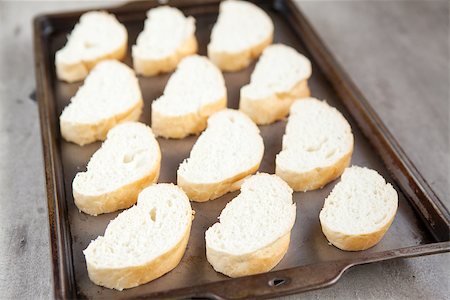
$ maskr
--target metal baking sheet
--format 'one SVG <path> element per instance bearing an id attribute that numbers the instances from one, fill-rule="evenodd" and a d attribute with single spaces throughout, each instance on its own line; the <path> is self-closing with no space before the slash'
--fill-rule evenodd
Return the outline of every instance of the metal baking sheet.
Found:
<path id="1" fill-rule="evenodd" d="M 224 207 L 238 192 L 231 193 L 213 201 L 191 204 L 196 213 L 187 250 L 179 266 L 164 276 L 147 284 L 121 292 L 96 286 L 89 280 L 82 250 L 86 248 L 90 241 L 103 233 L 109 221 L 116 217 L 118 212 L 93 217 L 79 212 L 73 201 L 71 183 L 76 173 L 84 170 L 90 157 L 100 147 L 100 142 L 81 147 L 64 141 L 60 136 L 58 118 L 62 110 L 66 106 L 81 84 L 60 82 L 55 78 L 54 53 L 65 44 L 67 36 L 83 11 L 38 16 L 34 22 L 37 89 L 46 173 L 55 297 L 60 298 L 88 298 L 183 297 L 242 298 L 269 297 L 320 288 L 334 283 L 346 269 L 354 265 L 401 257 L 415 256 L 450 251 L 448 213 L 389 134 L 368 103 L 353 85 L 314 32 L 305 18 L 289 0 L 281 1 L 256 1 L 271 17 L 275 26 L 274 42 L 290 45 L 311 59 L 314 73 L 309 81 L 312 96 L 323 99 L 343 113 L 351 125 L 355 139 L 355 148 L 351 163 L 375 169 L 394 185 L 399 194 L 399 208 L 393 224 L 381 242 L 373 248 L 359 252 L 345 252 L 329 245 L 321 231 L 318 215 L 325 198 L 330 192 L 336 181 L 319 190 L 305 193 L 294 193 L 294 200 L 297 205 L 297 219 L 291 235 L 291 242 L 287 254 L 272 272 L 238 279 L 231 279 L 214 271 L 206 260 L 204 232 L 213 224 Z M 196 34 L 199 44 L 199 54 L 205 55 L 210 33 L 218 13 L 218 1 L 171 1 L 170 5 L 179 7 L 186 14 L 196 17 Z M 162 162 L 159 182 L 176 182 L 176 171 L 181 161 L 187 157 L 197 137 L 191 136 L 181 140 L 158 139 L 162 152 Z M 146 11 L 159 4 L 154 1 L 130 3 L 124 6 L 110 9 L 128 29 L 130 45 L 134 44 L 138 33 L 142 30 Z M 259 171 L 271 173 L 275 171 L 275 156 L 280 150 L 286 122 L 281 121 L 274 124 L 260 127 L 265 146 L 265 153 Z M 161 95 L 170 74 L 139 79 L 146 106 L 140 120 L 149 125 L 151 102 Z M 240 87 L 249 82 L 250 75 L 254 67 L 254 63 L 249 67 L 236 73 L 224 73 L 228 94 L 228 107 L 238 108 Z M 131 66 L 130 52 L 124 62 Z"/>

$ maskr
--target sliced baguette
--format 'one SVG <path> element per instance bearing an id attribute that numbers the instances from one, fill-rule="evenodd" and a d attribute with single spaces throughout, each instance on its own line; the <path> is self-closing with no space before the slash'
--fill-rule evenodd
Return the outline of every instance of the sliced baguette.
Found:
<path id="1" fill-rule="evenodd" d="M 331 244 L 343 250 L 352 251 L 364 250 L 374 246 L 381 240 L 392 223 L 396 213 L 398 205 L 398 197 L 397 193 L 391 184 L 387 183 L 382 176 L 375 171 L 370 169 L 353 166 L 344 171 L 340 182 L 335 186 L 330 194 L 326 199 L 319 216 L 323 233 Z"/>
<path id="2" fill-rule="evenodd" d="M 206 254 L 208 260 L 215 270 L 231 277 L 237 277 L 267 272 L 277 265 L 287 252 L 290 240 L 290 234 L 296 218 L 296 205 L 292 203 L 292 190 L 285 182 L 275 175 L 260 173 L 246 179 L 242 185 L 240 195 L 230 201 L 220 215 L 220 222 L 216 223 L 207 230 L 205 235 L 206 241 Z"/>
<path id="3" fill-rule="evenodd" d="M 55 58 L 56 72 L 58 79 L 69 82 L 73 82 L 83 80 L 94 66 L 101 61 L 107 59 L 116 59 L 121 60 L 126 56 L 128 35 L 125 26 L 118 22 L 115 16 L 102 11 L 91 11 L 82 15 L 69 36 L 67 42 L 64 47 L 56 52 Z"/>
<path id="4" fill-rule="evenodd" d="M 223 76 L 219 69 L 205 57 L 194 55 L 185 58 L 181 61 L 176 71 L 170 78 L 165 88 L 163 95 L 152 103 L 152 128 L 156 135 L 168 138 L 183 138 L 191 134 L 197 134 L 205 129 L 208 117 L 215 112 L 220 110 L 226 107 L 227 99 L 227 93 Z"/>
<path id="5" fill-rule="evenodd" d="M 113 60 L 107 60 L 100 63 L 94 68 L 76 94 L 71 100 L 70 104 L 64 109 L 60 117 L 60 126 L 62 137 L 66 140 L 81 145 L 87 144 L 99 140 L 104 140 L 108 131 L 117 124 L 126 121 L 134 121 L 138 120 L 141 114 L 143 106 L 143 101 L 138 81 L 132 69 L 120 62 Z"/>
<path id="6" fill-rule="evenodd" d="M 240 105 L 239 109 L 249 115 L 256 124 L 269 124 L 282 119 L 288 115 L 290 107 L 295 100 L 301 98 L 309 97 L 310 93 L 307 82 L 308 79 L 311 75 L 311 64 L 309 60 L 292 48 L 281 44 L 277 44 L 269 46 L 265 49 L 251 76 L 251 80 L 249 84 L 241 88 L 240 93 Z"/>
<path id="7" fill-rule="evenodd" d="M 144 124 L 136 122 L 129 122 L 118 125 L 110 130 L 104 143 L 94 154 L 87 165 L 87 171 L 77 173 L 72 184 L 75 203 L 79 210 L 91 215 L 95 215 L 112 212 L 129 207 L 136 203 L 138 195 L 142 189 L 157 181 L 160 169 L 161 155 L 159 146 L 150 128 Z"/>
<path id="8" fill-rule="evenodd" d="M 186 56 L 196 53 L 198 48 L 195 33 L 195 19 L 192 17 L 185 17 L 181 11 L 176 8 L 165 6 L 150 9 L 147 13 L 147 18 L 144 25 L 144 30 L 139 34 L 136 44 L 132 48 L 133 64 L 137 74 L 148 76 L 152 76 L 160 73 L 173 71 L 181 59 Z"/>
<path id="9" fill-rule="evenodd" d="M 274 26 L 272 21 L 268 15 L 260 8 L 254 4 L 244 1 L 228 0 L 221 2 L 218 19 L 212 30 L 211 36 L 211 40 L 207 48 L 208 56 L 222 71 L 237 71 L 246 67 L 256 58 L 260 55 L 264 48 L 271 44 L 273 39 Z"/>
<path id="10" fill-rule="evenodd" d="M 258 170 L 263 156 L 264 148 L 263 140 L 259 133 L 258 127 L 244 114 L 235 110 L 227 109 L 216 113 L 208 119 L 208 126 L 198 139 L 191 150 L 190 157 L 181 163 L 177 172 L 177 183 L 187 194 L 192 201 L 202 202 L 215 199 L 228 192 L 238 189 L 242 179 Z"/>
<path id="11" fill-rule="evenodd" d="M 99 236 L 96 240 L 92 241 L 84 251 L 89 277 L 95 284 L 113 289 L 121 290 L 138 286 L 160 277 L 175 268 L 179 263 L 184 254 L 189 238 L 192 221 L 192 212 L 189 200 L 181 189 L 172 184 L 157 184 L 144 189 L 140 194 L 136 205 L 121 213 L 107 226 L 104 236 Z"/>
<path id="12" fill-rule="evenodd" d="M 276 174 L 288 183 L 294 191 L 306 191 L 320 188 L 340 176 L 351 160 L 354 141 L 350 126 L 340 112 L 323 101 L 312 98 L 296 101 L 291 107 L 285 135 L 283 137 L 282 150 L 276 157 Z"/>

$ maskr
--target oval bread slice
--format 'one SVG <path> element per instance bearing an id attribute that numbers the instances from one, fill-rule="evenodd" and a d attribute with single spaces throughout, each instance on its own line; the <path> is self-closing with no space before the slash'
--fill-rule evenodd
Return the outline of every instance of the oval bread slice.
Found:
<path id="1" fill-rule="evenodd" d="M 216 113 L 208 119 L 208 126 L 198 139 L 191 150 L 190 157 L 181 163 L 177 172 L 177 183 L 187 194 L 191 200 L 201 202 L 215 199 L 228 192 L 238 189 L 242 179 L 257 171 L 262 160 L 264 149 L 263 140 L 259 133 L 258 127 L 244 114 L 235 110 L 227 109 Z"/>
<path id="2" fill-rule="evenodd" d="M 297 101 L 292 105 L 282 144 L 282 150 L 276 157 L 276 174 L 288 183 L 294 191 L 306 191 L 320 188 L 340 176 L 350 162 L 353 151 L 354 138 L 349 124 L 339 111 L 322 101 L 312 98 Z"/>
<path id="3" fill-rule="evenodd" d="M 144 124 L 136 122 L 128 122 L 116 126 L 109 132 L 106 140 L 94 154 L 87 165 L 87 172 L 78 172 L 73 181 L 73 194 L 76 206 L 82 211 L 91 215 L 96 215 L 115 211 L 129 207 L 136 203 L 139 192 L 144 188 L 157 181 L 160 169 L 161 154 L 159 146 L 150 128 Z"/>
<path id="4" fill-rule="evenodd" d="M 144 24 L 144 30 L 139 34 L 136 44 L 132 48 L 133 64 L 137 74 L 148 76 L 156 75 L 163 72 L 169 72 L 175 69 L 180 60 L 184 57 L 193 54 L 197 52 L 197 41 L 195 35 L 195 19 L 191 16 L 185 17 L 181 11 L 176 8 L 165 6 L 161 6 L 147 11 L 147 18 Z"/>
<path id="5" fill-rule="evenodd" d="M 92 241 L 84 251 L 89 277 L 95 284 L 113 289 L 121 290 L 138 286 L 160 277 L 175 268 L 179 263 L 184 254 L 189 238 L 192 221 L 192 212 L 189 200 L 182 190 L 173 184 L 156 184 L 145 189 L 140 193 L 137 204 L 121 213 L 107 225 L 104 236 L 99 236 L 96 240 Z"/>
<path id="6" fill-rule="evenodd" d="M 274 26 L 272 21 L 268 15 L 260 8 L 254 4 L 245 1 L 227 0 L 220 3 L 219 15 L 218 19 L 212 30 L 211 36 L 211 40 L 207 48 L 208 56 L 214 64 L 224 71 L 238 71 L 248 66 L 255 58 L 259 57 L 264 48 L 271 44 L 273 39 Z"/>
<path id="7" fill-rule="evenodd" d="M 219 69 L 205 57 L 194 55 L 184 58 L 180 63 L 176 71 L 170 78 L 165 88 L 163 95 L 152 103 L 152 128 L 155 134 L 167 138 L 183 138 L 191 134 L 197 134 L 205 129 L 208 117 L 215 112 L 220 110 L 226 107 L 227 99 L 227 93 L 223 76 Z"/>
<path id="8" fill-rule="evenodd" d="M 98 140 L 104 140 L 108 131 L 117 124 L 126 121 L 135 121 L 139 119 L 143 106 L 143 101 L 138 81 L 132 69 L 120 62 L 113 60 L 108 60 L 100 63 L 94 68 L 76 94 L 71 100 L 70 104 L 64 109 L 60 117 L 60 127 L 63 138 L 68 141 L 81 145 L 91 143 Z"/>
<path id="9" fill-rule="evenodd" d="M 331 244 L 343 250 L 352 251 L 365 250 L 377 244 L 383 237 L 393 221 L 398 207 L 398 197 L 397 193 L 391 184 L 387 183 L 382 176 L 375 171 L 370 169 L 354 166 L 347 168 L 343 174 L 339 183 L 335 186 L 330 194 L 326 199 L 319 216 L 323 233 Z"/>
<path id="10" fill-rule="evenodd" d="M 249 115 L 256 124 L 269 124 L 286 117 L 292 104 L 296 99 L 309 97 L 310 93 L 307 82 L 308 79 L 311 75 L 311 63 L 307 58 L 292 48 L 281 44 L 277 44 L 269 46 L 265 49 L 254 70 L 251 76 L 251 80 L 249 84 L 241 88 L 240 95 L 240 105 L 239 109 Z"/>
<path id="11" fill-rule="evenodd" d="M 215 270 L 231 277 L 237 277 L 267 272 L 277 265 L 287 252 L 290 241 L 290 234 L 296 218 L 296 205 L 292 203 L 292 190 L 279 176 L 262 173 L 246 178 L 242 185 L 240 194 L 225 206 L 219 217 L 220 222 L 216 223 L 207 230 L 205 235 L 206 241 L 206 254 L 208 260 Z"/>
<path id="12" fill-rule="evenodd" d="M 128 35 L 125 26 L 118 22 L 115 16 L 102 11 L 91 11 L 82 15 L 69 36 L 67 42 L 64 47 L 56 52 L 55 58 L 56 72 L 58 79 L 69 82 L 73 82 L 83 80 L 88 74 L 91 69 L 99 62 L 106 59 L 116 59 L 121 60 L 126 56 Z"/>

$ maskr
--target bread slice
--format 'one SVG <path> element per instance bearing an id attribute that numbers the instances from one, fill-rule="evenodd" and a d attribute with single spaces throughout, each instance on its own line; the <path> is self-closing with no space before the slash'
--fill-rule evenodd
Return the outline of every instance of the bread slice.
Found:
<path id="1" fill-rule="evenodd" d="M 94 154 L 87 165 L 87 171 L 77 173 L 72 184 L 75 203 L 80 210 L 91 215 L 96 215 L 115 211 L 129 207 L 136 203 L 139 192 L 144 188 L 157 181 L 160 169 L 161 155 L 160 148 L 150 128 L 144 124 L 136 122 L 129 122 L 118 125 L 110 130 L 104 143 Z"/>
<path id="2" fill-rule="evenodd" d="M 181 11 L 176 8 L 165 6 L 150 9 L 147 13 L 147 18 L 144 25 L 144 30 L 139 34 L 136 44 L 132 48 L 133 64 L 137 74 L 141 74 L 145 76 L 157 75 L 158 73 L 167 72 L 174 70 L 181 59 L 186 56 L 196 53 L 198 48 L 195 33 L 195 19 L 192 17 L 185 17 Z"/>
<path id="3" fill-rule="evenodd" d="M 252 118 L 252 120 L 258 124 L 269 124 L 286 117 L 293 102 L 300 98 L 305 98 L 310 96 L 307 80 L 311 75 L 311 63 L 307 58 L 292 48 L 281 44 L 276 44 L 270 46 L 265 49 L 251 76 L 251 80 L 249 84 L 241 88 L 240 93 L 240 109 Z"/>
<path id="4" fill-rule="evenodd" d="M 227 99 L 227 93 L 223 76 L 219 69 L 205 57 L 194 55 L 185 58 L 181 61 L 176 71 L 170 78 L 165 88 L 163 95 L 152 103 L 152 127 L 156 135 L 168 138 L 183 138 L 191 134 L 197 134 L 205 129 L 207 120 L 210 115 L 226 107 Z"/>
<path id="5" fill-rule="evenodd" d="M 354 141 L 350 126 L 340 112 L 326 103 L 313 98 L 297 101 L 292 105 L 282 144 L 282 150 L 276 157 L 276 174 L 288 183 L 294 191 L 306 191 L 320 188 L 340 176 L 351 160 Z"/>
<path id="6" fill-rule="evenodd" d="M 264 48 L 271 44 L 273 39 L 274 27 L 273 23 L 269 16 L 260 8 L 254 4 L 244 1 L 229 0 L 221 2 L 218 19 L 212 30 L 210 42 L 207 47 L 208 55 L 212 62 L 218 66 L 222 71 L 237 71 L 246 67 L 256 58 L 260 55 Z"/>
<path id="7" fill-rule="evenodd" d="M 138 81 L 132 69 L 120 62 L 113 60 L 108 60 L 100 63 L 94 68 L 76 94 L 71 100 L 70 104 L 64 109 L 60 117 L 60 128 L 62 136 L 65 140 L 81 145 L 87 144 L 99 140 L 104 140 L 108 131 L 117 124 L 126 121 L 134 121 L 138 120 L 141 114 L 143 106 L 143 100 Z"/>
<path id="8" fill-rule="evenodd" d="M 208 260 L 215 270 L 231 277 L 237 277 L 267 272 L 277 265 L 287 252 L 290 240 L 290 234 L 296 218 L 296 205 L 292 203 L 292 190 L 279 176 L 260 173 L 246 179 L 242 185 L 240 194 L 229 203 L 220 214 L 220 222 L 216 223 L 207 230 L 205 235 L 206 241 L 206 254 Z"/>
<path id="9" fill-rule="evenodd" d="M 381 240 L 393 221 L 398 207 L 398 197 L 397 193 L 391 184 L 387 183 L 382 176 L 375 171 L 370 169 L 353 166 L 344 171 L 340 182 L 335 186 L 330 194 L 326 199 L 319 217 L 323 232 L 330 243 L 343 250 L 352 251 L 365 250 L 375 245 Z"/>
<path id="10" fill-rule="evenodd" d="M 91 242 L 84 252 L 89 277 L 95 284 L 113 289 L 121 290 L 138 286 L 160 277 L 175 268 L 179 263 L 184 254 L 189 238 L 192 221 L 192 212 L 189 200 L 182 190 L 173 184 L 156 184 L 145 189 L 140 193 L 137 204 L 121 213 L 108 224 L 104 235 Z"/>
<path id="11" fill-rule="evenodd" d="M 242 179 L 258 170 L 263 156 L 264 148 L 263 140 L 259 133 L 258 127 L 244 114 L 236 110 L 226 109 L 212 115 L 208 120 L 208 126 L 198 139 L 191 150 L 190 157 L 181 163 L 177 172 L 177 183 L 187 194 L 192 201 L 202 202 L 215 199 L 227 193 L 238 189 Z"/>
<path id="12" fill-rule="evenodd" d="M 55 58 L 56 72 L 58 79 L 69 82 L 73 82 L 83 80 L 88 74 L 91 69 L 99 62 L 106 59 L 122 59 L 126 56 L 128 35 L 126 28 L 118 21 L 114 15 L 103 11 L 91 11 L 82 15 L 69 36 L 67 42 L 64 47 L 56 52 Z"/>

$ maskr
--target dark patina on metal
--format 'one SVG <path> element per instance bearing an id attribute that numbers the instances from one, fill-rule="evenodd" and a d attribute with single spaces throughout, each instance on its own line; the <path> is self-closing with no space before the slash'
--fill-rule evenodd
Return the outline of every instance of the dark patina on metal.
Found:
<path id="1" fill-rule="evenodd" d="M 66 142 L 60 136 L 58 117 L 82 83 L 69 84 L 58 81 L 55 76 L 54 53 L 64 45 L 66 36 L 84 11 L 43 15 L 34 19 L 34 46 L 37 89 L 36 96 L 39 106 L 49 213 L 50 235 L 55 297 L 59 299 L 80 298 L 173 298 L 204 297 L 218 299 L 264 298 L 302 292 L 332 285 L 351 266 L 397 258 L 419 256 L 450 251 L 449 233 L 450 223 L 449 212 L 408 158 L 364 97 L 332 56 L 309 23 L 291 0 L 270 1 L 256 1 L 271 17 L 275 26 L 274 42 L 292 46 L 312 60 L 313 74 L 309 82 L 313 96 L 327 101 L 341 111 L 351 124 L 355 138 L 355 149 L 351 163 L 375 169 L 394 185 L 399 194 L 399 207 L 395 220 L 383 240 L 373 248 L 360 252 L 344 252 L 328 244 L 321 231 L 318 216 L 324 200 L 334 186 L 334 182 L 317 191 L 293 194 L 297 206 L 297 219 L 292 232 L 289 251 L 272 272 L 235 279 L 231 279 L 214 271 L 206 260 L 204 234 L 207 228 L 213 224 L 228 201 L 236 196 L 236 192 L 206 203 L 192 203 L 196 214 L 187 250 L 179 266 L 159 279 L 139 287 L 119 292 L 97 286 L 89 281 L 82 251 L 92 239 L 103 233 L 108 223 L 117 213 L 92 217 L 79 212 L 73 202 L 71 184 L 76 173 L 84 169 L 89 158 L 98 149 L 100 142 L 82 147 Z M 205 55 L 211 29 L 217 17 L 219 1 L 173 0 L 169 5 L 178 7 L 186 14 L 196 18 L 200 54 Z M 176 182 L 176 171 L 180 162 L 187 157 L 196 137 L 192 136 L 182 140 L 159 140 L 163 155 L 160 182 Z M 130 46 L 142 29 L 147 10 L 159 4 L 155 1 L 129 3 L 123 6 L 108 9 L 128 28 Z M 266 149 L 260 171 L 274 173 L 275 156 L 280 150 L 285 121 L 267 126 L 260 126 Z M 140 121 L 150 124 L 150 102 L 160 96 L 170 75 L 165 75 L 139 79 L 146 107 Z M 224 74 L 228 92 L 228 107 L 238 108 L 239 88 L 248 82 L 255 64 L 239 72 Z M 129 52 L 125 63 L 131 64 Z"/>

